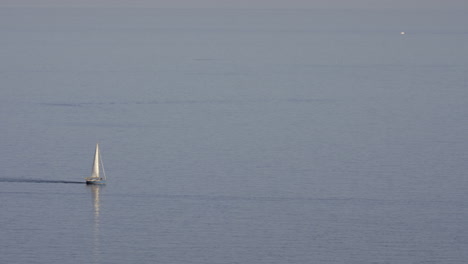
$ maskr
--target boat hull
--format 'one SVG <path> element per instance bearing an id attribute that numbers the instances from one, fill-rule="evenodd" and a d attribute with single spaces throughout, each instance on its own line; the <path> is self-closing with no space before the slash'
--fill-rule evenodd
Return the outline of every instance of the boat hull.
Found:
<path id="1" fill-rule="evenodd" d="M 106 182 L 106 180 L 104 179 L 86 179 L 86 184 L 105 184 Z"/>

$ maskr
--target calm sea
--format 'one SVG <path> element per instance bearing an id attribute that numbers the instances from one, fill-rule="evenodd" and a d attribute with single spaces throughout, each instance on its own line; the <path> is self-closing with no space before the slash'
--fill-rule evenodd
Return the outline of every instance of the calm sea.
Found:
<path id="1" fill-rule="evenodd" d="M 414 10 L 260 10 L 96 8 L 23 8 L 0 8 L 0 263 L 110 263 L 216 264 L 353 263 L 357 264 L 430 263 L 459 264 L 468 262 L 468 12 L 458 11 Z M 90 175 L 95 143 L 100 142 L 108 183 L 105 187 L 85 186 L 82 179 Z"/>

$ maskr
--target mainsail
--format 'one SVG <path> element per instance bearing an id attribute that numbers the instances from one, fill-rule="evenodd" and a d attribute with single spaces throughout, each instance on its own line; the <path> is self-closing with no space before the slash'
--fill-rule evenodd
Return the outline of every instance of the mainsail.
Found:
<path id="1" fill-rule="evenodd" d="M 96 148 L 95 153 L 93 166 L 92 171 L 91 178 L 99 178 L 100 176 L 100 163 L 99 148 L 98 144 L 96 144 Z"/>

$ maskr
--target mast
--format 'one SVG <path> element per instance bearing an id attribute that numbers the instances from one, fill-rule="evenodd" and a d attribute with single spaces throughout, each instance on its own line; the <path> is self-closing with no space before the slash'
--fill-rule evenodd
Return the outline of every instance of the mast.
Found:
<path id="1" fill-rule="evenodd" d="M 95 153 L 93 166 L 92 171 L 91 178 L 99 178 L 99 171 L 100 163 L 99 148 L 98 144 L 96 144 L 96 148 Z"/>

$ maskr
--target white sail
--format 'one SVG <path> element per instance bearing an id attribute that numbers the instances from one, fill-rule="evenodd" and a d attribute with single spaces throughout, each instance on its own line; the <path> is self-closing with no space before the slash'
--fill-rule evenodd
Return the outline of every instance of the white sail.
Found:
<path id="1" fill-rule="evenodd" d="M 96 144 L 96 148 L 95 153 L 93 166 L 92 171 L 91 178 L 99 178 L 100 176 L 100 163 L 99 148 L 98 144 Z"/>

